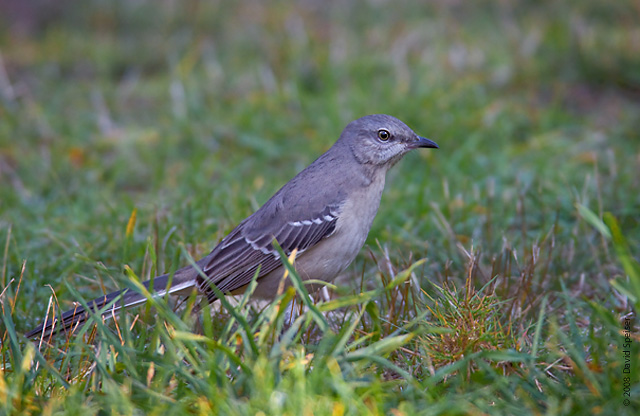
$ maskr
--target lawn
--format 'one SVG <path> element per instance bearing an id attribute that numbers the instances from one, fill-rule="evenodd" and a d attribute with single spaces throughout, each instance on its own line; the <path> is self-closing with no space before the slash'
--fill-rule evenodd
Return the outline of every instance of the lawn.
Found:
<path id="1" fill-rule="evenodd" d="M 640 406 L 640 249 L 640 8 L 633 0 L 503 1 L 241 1 L 6 1 L 0 7 L 0 414 L 147 414 L 245 414 L 258 415 L 567 414 L 636 415 Z M 331 146 L 349 121 L 374 112 L 400 117 L 419 134 L 437 142 L 441 149 L 409 153 L 389 174 L 380 209 L 363 251 L 330 290 L 331 298 L 312 302 L 292 288 L 270 305 L 254 304 L 247 295 L 192 314 L 196 299 L 156 299 L 105 322 L 98 320 L 50 343 L 22 336 L 42 319 L 107 292 L 177 269 L 202 256 L 292 177 Z M 285 308 L 294 297 L 307 304 L 295 320 L 286 322 Z"/>

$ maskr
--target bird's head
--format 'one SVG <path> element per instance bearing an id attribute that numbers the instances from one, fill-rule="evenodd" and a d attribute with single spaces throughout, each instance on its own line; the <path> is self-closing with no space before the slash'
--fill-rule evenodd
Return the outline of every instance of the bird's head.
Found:
<path id="1" fill-rule="evenodd" d="M 436 143 L 428 139 L 419 136 L 403 122 L 391 116 L 380 114 L 375 114 L 360 118 L 348 124 L 342 133 L 340 140 L 348 144 L 358 162 L 364 164 L 386 166 L 390 167 L 398 161 L 409 151 L 418 148 L 439 148 Z"/>

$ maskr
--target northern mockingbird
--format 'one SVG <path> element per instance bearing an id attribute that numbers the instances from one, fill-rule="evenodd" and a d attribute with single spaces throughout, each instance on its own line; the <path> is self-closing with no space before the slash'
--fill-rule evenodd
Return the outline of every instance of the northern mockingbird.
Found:
<path id="1" fill-rule="evenodd" d="M 207 256 L 196 262 L 206 277 L 202 276 L 196 267 L 188 266 L 169 274 L 162 275 L 144 283 L 148 290 L 156 296 L 191 293 L 194 289 L 211 303 L 218 298 L 211 287 L 215 285 L 224 294 L 242 293 L 258 270 L 257 287 L 253 294 L 254 298 L 270 300 L 275 297 L 284 271 L 280 256 L 272 244 L 275 239 L 287 256 L 297 249 L 295 268 L 304 280 L 331 281 L 349 265 L 363 246 L 379 206 L 387 171 L 408 152 L 417 148 L 438 148 L 437 143 L 417 135 L 402 121 L 387 115 L 369 115 L 349 123 L 331 148 L 286 184 L 258 210 L 243 221 L 215 246 Z M 91 310 L 96 311 L 118 299 L 105 313 L 144 303 L 148 298 L 130 288 L 102 296 L 88 303 Z M 89 316 L 81 305 L 62 314 L 62 319 L 48 320 L 28 333 L 27 337 L 69 329 L 86 321 Z"/>

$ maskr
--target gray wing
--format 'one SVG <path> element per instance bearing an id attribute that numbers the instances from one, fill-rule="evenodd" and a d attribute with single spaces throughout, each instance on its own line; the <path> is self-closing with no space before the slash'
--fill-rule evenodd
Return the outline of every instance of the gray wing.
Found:
<path id="1" fill-rule="evenodd" d="M 271 243 L 275 239 L 288 257 L 295 248 L 301 254 L 334 232 L 339 213 L 339 206 L 331 205 L 309 218 L 283 222 L 278 228 L 268 227 L 263 231 L 254 229 L 251 216 L 237 226 L 229 235 L 224 238 L 202 262 L 203 271 L 207 277 L 198 276 L 197 285 L 201 292 L 207 294 L 209 302 L 213 302 L 217 297 L 211 288 L 213 284 L 223 293 L 229 293 L 250 283 L 259 266 L 260 268 L 258 279 L 264 276 L 281 266 L 280 256 Z"/>

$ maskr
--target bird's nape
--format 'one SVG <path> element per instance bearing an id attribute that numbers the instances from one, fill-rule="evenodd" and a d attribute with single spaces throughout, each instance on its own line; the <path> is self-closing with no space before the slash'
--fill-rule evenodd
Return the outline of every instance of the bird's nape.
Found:
<path id="1" fill-rule="evenodd" d="M 285 254 L 297 252 L 295 267 L 304 280 L 330 282 L 346 269 L 363 246 L 377 212 L 385 183 L 386 172 L 409 151 L 418 148 L 439 148 L 435 142 L 417 135 L 403 122 L 391 116 L 378 114 L 363 117 L 347 124 L 336 144 L 287 183 L 254 213 L 243 221 L 218 243 L 208 255 L 196 262 L 198 267 L 188 266 L 178 270 L 172 275 L 163 275 L 143 283 L 153 296 L 182 293 L 195 290 L 210 301 L 214 301 L 218 296 L 211 296 L 210 286 L 214 285 L 224 294 L 235 294 L 244 289 L 256 274 L 258 284 L 252 296 L 268 300 L 276 296 L 284 270 L 279 255 L 270 244 L 275 238 Z M 45 322 L 26 334 L 29 338 L 69 330 L 86 322 L 90 312 L 106 315 L 146 302 L 147 297 L 130 288 L 96 298 L 87 304 L 89 311 L 80 306 L 64 312 L 60 318 Z"/>

